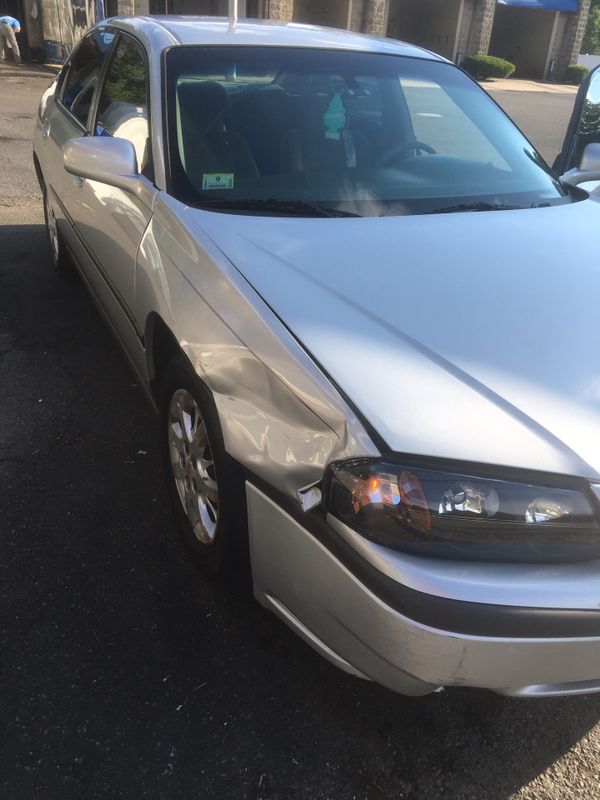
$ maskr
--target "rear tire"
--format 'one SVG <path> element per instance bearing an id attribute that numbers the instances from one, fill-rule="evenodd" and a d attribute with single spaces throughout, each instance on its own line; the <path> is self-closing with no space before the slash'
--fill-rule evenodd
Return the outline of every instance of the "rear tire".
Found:
<path id="1" fill-rule="evenodd" d="M 159 412 L 162 459 L 170 497 L 179 531 L 187 550 L 204 573 L 214 578 L 244 583 L 249 573 L 249 554 L 244 475 L 239 465 L 225 450 L 217 412 L 212 396 L 199 379 L 184 356 L 179 354 L 168 365 L 161 382 Z"/>
<path id="2" fill-rule="evenodd" d="M 57 221 L 50 201 L 48 191 L 44 184 L 42 186 L 45 226 L 49 255 L 50 264 L 54 271 L 62 276 L 69 277 L 73 276 L 74 272 L 73 264 L 69 256 L 62 236 L 58 227 Z"/>

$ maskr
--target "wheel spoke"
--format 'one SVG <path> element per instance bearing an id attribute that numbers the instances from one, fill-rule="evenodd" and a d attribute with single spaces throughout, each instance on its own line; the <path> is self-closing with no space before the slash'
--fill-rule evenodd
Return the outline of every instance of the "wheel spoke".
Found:
<path id="1" fill-rule="evenodd" d="M 213 520 L 216 521 L 217 517 L 217 509 L 216 505 L 213 505 L 213 504 L 209 498 L 205 498 L 206 502 L 207 509 L 208 509 L 211 515 Z"/>
<path id="2" fill-rule="evenodd" d="M 213 486 L 206 486 L 204 496 L 207 502 L 211 504 L 214 508 L 218 508 L 218 495 L 217 486 L 215 482 Z"/>
<path id="3" fill-rule="evenodd" d="M 170 413 L 170 424 L 172 431 L 176 434 L 177 439 L 182 440 L 184 435 L 184 431 L 183 410 L 180 403 L 179 398 L 174 398 L 174 400 L 171 404 Z"/>
<path id="4" fill-rule="evenodd" d="M 183 467 L 180 465 L 179 461 L 176 462 L 172 460 L 172 464 L 173 472 L 175 479 L 182 481 L 185 475 Z"/>
<path id="5" fill-rule="evenodd" d="M 208 446 L 208 439 L 206 429 L 204 424 L 199 424 L 196 429 L 194 439 L 194 446 L 199 456 L 202 456 L 204 452 Z"/>
<path id="6" fill-rule="evenodd" d="M 182 433 L 182 438 L 190 442 L 190 435 L 189 431 L 190 427 L 190 415 L 188 410 L 182 405 L 181 401 L 178 401 L 177 405 L 178 411 L 178 418 Z"/>
<path id="7" fill-rule="evenodd" d="M 200 433 L 204 432 L 204 428 L 198 408 L 194 407 L 190 416 L 190 442 L 196 445 L 197 443 L 197 438 Z"/>
<path id="8" fill-rule="evenodd" d="M 194 493 L 186 492 L 186 502 L 188 514 L 188 516 L 193 525 L 196 520 L 197 520 L 199 515 L 198 510 L 198 506 L 197 499 Z"/>
<path id="9" fill-rule="evenodd" d="M 208 475 L 202 478 L 202 482 L 204 487 L 209 491 L 213 492 L 216 496 L 218 489 L 217 482 Z"/>

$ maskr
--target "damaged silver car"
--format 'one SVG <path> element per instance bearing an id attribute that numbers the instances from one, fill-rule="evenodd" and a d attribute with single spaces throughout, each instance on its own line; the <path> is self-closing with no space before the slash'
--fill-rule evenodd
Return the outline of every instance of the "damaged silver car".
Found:
<path id="1" fill-rule="evenodd" d="M 598 197 L 589 181 L 600 181 L 600 73 L 594 73 L 582 88 L 557 169 L 553 171 L 489 96 L 458 67 L 424 50 L 397 42 L 306 26 L 163 17 L 108 20 L 86 35 L 42 100 L 34 138 L 34 160 L 43 193 L 51 263 L 57 271 L 78 270 L 124 349 L 159 416 L 166 475 L 179 527 L 192 554 L 208 574 L 239 578 L 250 567 L 256 598 L 330 661 L 350 673 L 414 696 L 452 685 L 483 687 L 518 696 L 600 691 L 600 429 Z"/>

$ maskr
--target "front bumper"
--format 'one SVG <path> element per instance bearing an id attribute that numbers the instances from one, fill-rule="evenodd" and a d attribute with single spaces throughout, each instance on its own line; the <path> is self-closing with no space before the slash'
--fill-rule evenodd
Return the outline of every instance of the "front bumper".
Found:
<path id="1" fill-rule="evenodd" d="M 310 644 L 331 661 L 350 673 L 371 679 L 393 690 L 410 695 L 426 694 L 443 686 L 468 686 L 485 688 L 511 695 L 551 695 L 600 691 L 600 630 L 598 635 L 547 635 L 547 618 L 540 626 L 541 635 L 536 635 L 536 615 L 532 613 L 533 629 L 527 637 L 521 629 L 514 637 L 506 633 L 492 636 L 447 630 L 417 621 L 394 608 L 369 587 L 321 541 L 256 487 L 248 483 L 247 491 L 254 590 L 257 600 L 280 616 Z M 596 614 L 600 629 L 600 611 L 590 608 L 595 628 Z M 569 624 L 562 617 L 561 628 Z M 584 624 L 590 628 L 589 617 Z"/>

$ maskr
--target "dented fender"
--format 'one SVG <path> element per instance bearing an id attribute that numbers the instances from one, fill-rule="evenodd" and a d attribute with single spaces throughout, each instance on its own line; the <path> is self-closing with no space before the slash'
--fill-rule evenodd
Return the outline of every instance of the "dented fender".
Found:
<path id="1" fill-rule="evenodd" d="M 288 330 L 208 236 L 199 235 L 197 226 L 192 234 L 181 221 L 182 204 L 162 193 L 139 250 L 136 274 L 136 318 L 145 320 L 155 313 L 164 321 L 200 378 L 211 391 L 218 413 L 226 450 L 238 462 L 277 489 L 297 500 L 297 491 L 320 481 L 328 464 L 334 460 L 355 457 L 374 457 L 380 453 L 353 410 Z"/>

